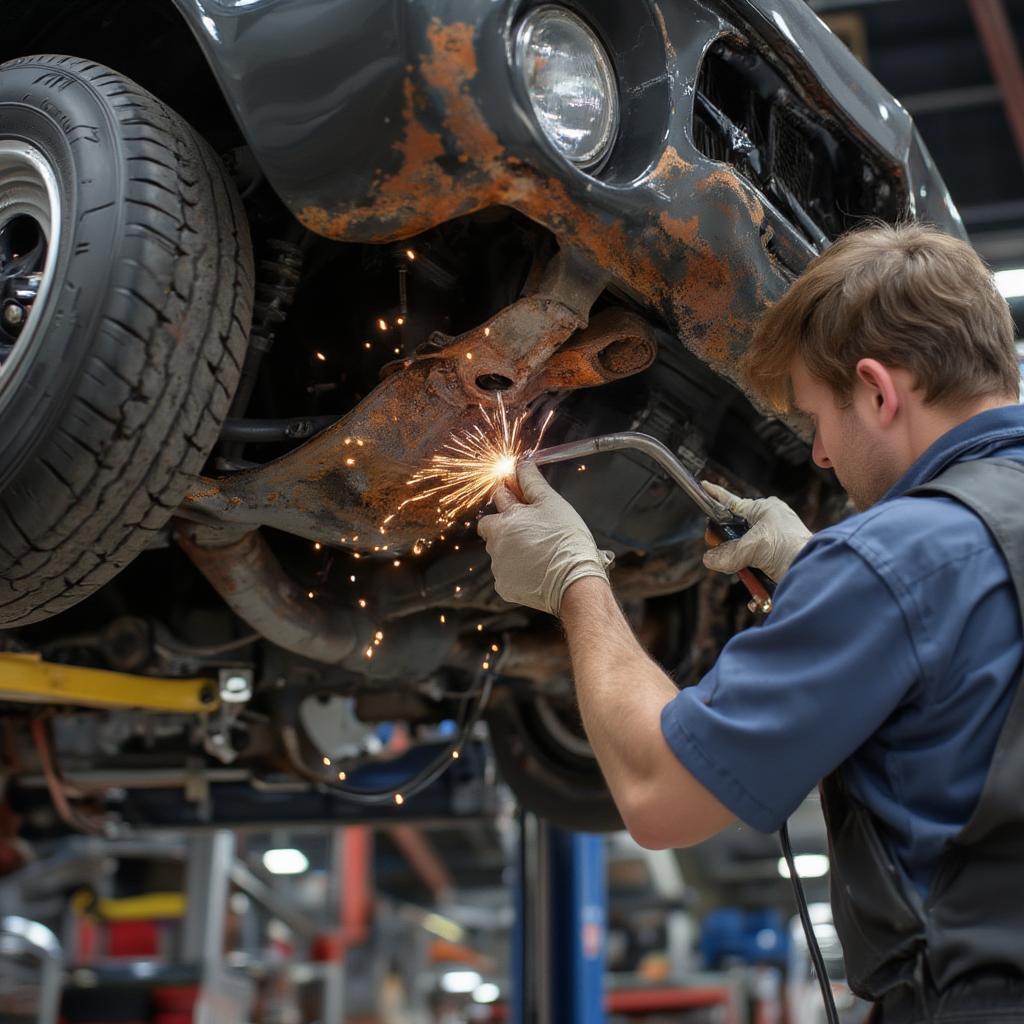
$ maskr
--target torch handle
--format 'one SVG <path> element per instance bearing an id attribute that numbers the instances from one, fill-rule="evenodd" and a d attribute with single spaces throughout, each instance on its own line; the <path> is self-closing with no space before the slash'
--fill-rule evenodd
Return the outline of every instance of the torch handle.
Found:
<path id="1" fill-rule="evenodd" d="M 737 575 L 752 597 L 748 605 L 749 610 L 766 614 L 772 607 L 772 594 L 775 588 L 775 583 L 759 569 L 748 567 L 738 571 Z M 726 541 L 738 539 L 749 530 L 749 524 L 738 515 L 734 520 L 728 523 L 720 523 L 709 520 L 706 528 L 705 539 L 709 546 L 714 547 Z"/>

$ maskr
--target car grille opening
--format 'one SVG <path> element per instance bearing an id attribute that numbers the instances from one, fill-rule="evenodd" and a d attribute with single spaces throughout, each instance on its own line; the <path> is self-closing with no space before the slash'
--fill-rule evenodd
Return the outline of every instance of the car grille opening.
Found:
<path id="1" fill-rule="evenodd" d="M 902 180 L 896 167 L 856 138 L 825 110 L 808 103 L 772 64 L 746 42 L 731 36 L 718 39 L 709 49 L 698 73 L 692 127 L 694 146 L 708 158 L 730 165 L 760 191 L 812 245 L 819 249 L 867 216 L 893 222 L 898 219 L 903 206 Z"/>

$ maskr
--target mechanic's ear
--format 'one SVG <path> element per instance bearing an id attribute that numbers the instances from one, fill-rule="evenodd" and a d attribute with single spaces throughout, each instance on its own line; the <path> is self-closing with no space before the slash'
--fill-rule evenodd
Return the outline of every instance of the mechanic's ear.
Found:
<path id="1" fill-rule="evenodd" d="M 892 371 L 878 360 L 871 358 L 862 358 L 856 365 L 856 371 L 859 382 L 868 390 L 880 427 L 890 427 L 900 407 L 900 397 Z"/>
<path id="2" fill-rule="evenodd" d="M 527 502 L 533 504 L 543 498 L 546 494 L 551 493 L 552 489 L 543 476 L 538 466 L 534 463 L 527 461 L 519 465 L 517 472 L 517 478 L 519 486 Z"/>

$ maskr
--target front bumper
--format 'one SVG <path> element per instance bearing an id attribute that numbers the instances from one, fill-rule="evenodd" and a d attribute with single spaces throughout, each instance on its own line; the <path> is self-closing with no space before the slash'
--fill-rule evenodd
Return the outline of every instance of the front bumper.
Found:
<path id="1" fill-rule="evenodd" d="M 815 101 L 902 171 L 909 203 L 916 193 L 911 178 L 935 174 L 921 158 L 910 118 L 798 0 L 716 6 L 696 0 L 622 5 L 611 0 L 593 0 L 578 7 L 599 28 L 620 76 L 621 133 L 608 163 L 594 176 L 576 169 L 551 149 L 535 122 L 509 58 L 513 28 L 528 5 L 526 0 L 256 0 L 204 0 L 175 0 L 195 29 L 260 164 L 284 202 L 311 231 L 344 241 L 382 243 L 415 235 L 438 224 L 492 206 L 510 206 L 553 232 L 562 248 L 572 250 L 608 275 L 610 285 L 643 305 L 715 371 L 741 385 L 736 367 L 758 312 L 779 296 L 815 251 L 781 213 L 727 163 L 709 159 L 693 143 L 694 78 L 712 42 L 724 36 L 750 38 L 788 67 L 794 81 L 814 81 Z M 940 180 L 925 191 L 940 211 L 944 189 Z"/>

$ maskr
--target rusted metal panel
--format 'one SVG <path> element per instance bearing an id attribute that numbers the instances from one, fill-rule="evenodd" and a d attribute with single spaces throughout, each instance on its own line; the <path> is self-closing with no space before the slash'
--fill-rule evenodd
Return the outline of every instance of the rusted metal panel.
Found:
<path id="1" fill-rule="evenodd" d="M 531 383 L 522 400 L 527 401 L 546 391 L 561 391 L 602 385 L 642 372 L 652 364 L 657 354 L 657 342 L 649 325 L 639 317 L 624 310 L 610 309 L 596 315 L 587 328 L 551 356 L 542 370 Z"/>
<path id="2" fill-rule="evenodd" d="M 604 383 L 645 369 L 657 353 L 653 333 L 640 318 L 618 310 L 605 311 L 567 347 L 563 343 L 587 323 L 588 310 L 604 281 L 593 268 L 556 256 L 543 276 L 537 293 L 521 298 L 478 327 L 454 339 L 437 336 L 434 348 L 401 363 L 352 411 L 299 448 L 259 469 L 238 473 L 222 480 L 204 479 L 183 503 L 191 513 L 227 523 L 272 526 L 313 540 L 367 552 L 404 552 L 439 532 L 436 510 L 428 503 L 402 504 L 413 495 L 407 481 L 445 443 L 454 428 L 471 425 L 479 416 L 479 406 L 496 404 L 496 392 L 480 385 L 490 380 L 504 381 L 502 392 L 510 405 L 520 405 L 544 392 Z"/>
<path id="3" fill-rule="evenodd" d="M 610 208 L 606 197 L 580 187 L 577 173 L 556 175 L 530 164 L 504 146 L 482 112 L 478 98 L 477 38 L 472 23 L 444 23 L 434 16 L 426 27 L 427 51 L 418 66 L 407 69 L 402 139 L 395 145 L 399 166 L 377 176 L 368 192 L 345 205 L 303 207 L 298 216 L 309 229 L 329 237 L 360 241 L 388 241 L 408 237 L 444 221 L 493 205 L 510 206 L 553 231 L 563 248 L 581 253 L 664 318 L 698 354 L 723 374 L 736 378 L 736 364 L 757 313 L 784 290 L 788 282 L 767 257 L 760 240 L 768 225 L 763 207 L 753 190 L 732 169 L 666 145 L 657 163 L 634 187 L 630 205 Z"/>

